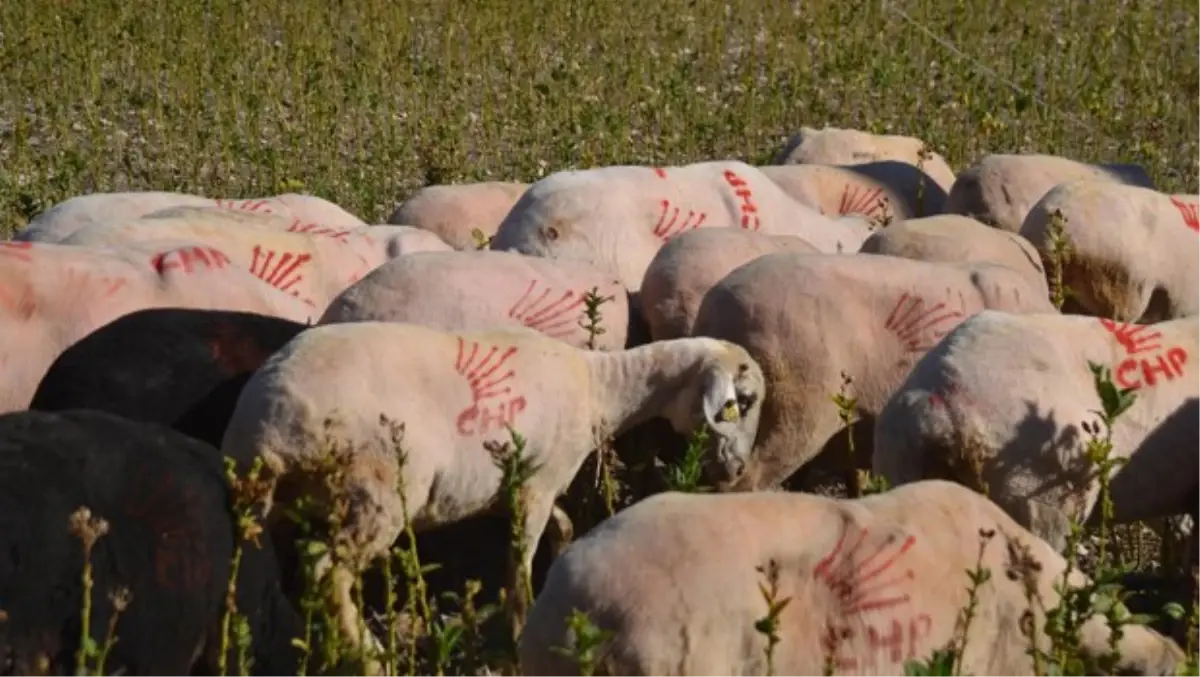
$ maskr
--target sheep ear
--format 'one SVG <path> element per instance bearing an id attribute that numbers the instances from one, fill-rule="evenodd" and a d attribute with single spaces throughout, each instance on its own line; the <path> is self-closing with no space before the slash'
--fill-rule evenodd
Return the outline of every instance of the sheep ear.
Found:
<path id="1" fill-rule="evenodd" d="M 723 371 L 715 371 L 706 381 L 706 385 L 703 397 L 703 407 L 706 420 L 713 424 L 734 423 L 740 420 L 740 414 L 737 404 L 736 392 L 732 377 Z"/>

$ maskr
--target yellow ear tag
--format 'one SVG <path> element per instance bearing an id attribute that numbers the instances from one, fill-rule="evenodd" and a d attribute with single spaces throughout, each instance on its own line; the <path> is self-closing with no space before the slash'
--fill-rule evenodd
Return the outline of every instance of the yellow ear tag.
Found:
<path id="1" fill-rule="evenodd" d="M 740 414 L 737 406 L 735 402 L 730 402 L 726 404 L 721 413 L 721 420 L 728 422 L 735 422 L 739 420 Z"/>

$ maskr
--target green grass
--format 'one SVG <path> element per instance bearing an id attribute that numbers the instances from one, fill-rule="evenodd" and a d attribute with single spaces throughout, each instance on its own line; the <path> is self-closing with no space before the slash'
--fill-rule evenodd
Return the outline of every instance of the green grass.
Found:
<path id="1" fill-rule="evenodd" d="M 490 0 L 367 0 L 264 2 L 229 0 L 6 0 L 0 3 L 0 234 L 11 233 L 40 211 L 71 196 L 99 191 L 172 190 L 218 197 L 252 197 L 299 190 L 330 199 L 371 222 L 383 222 L 406 195 L 424 184 L 479 180 L 534 180 L 556 170 L 615 164 L 675 164 L 730 157 L 765 164 L 800 125 L 831 125 L 921 137 L 959 170 L 989 152 L 1045 152 L 1087 161 L 1140 163 L 1165 192 L 1198 192 L 1198 6 L 1189 0 L 1099 0 L 1055 4 L 1033 0 L 837 0 L 526 2 Z M 462 626 L 464 651 L 474 651 L 475 620 Z"/>
<path id="2" fill-rule="evenodd" d="M 409 192 L 423 184 L 490 179 L 533 180 L 555 170 L 621 163 L 682 163 L 722 157 L 765 162 L 800 125 L 834 125 L 921 136 L 959 169 L 986 152 L 1044 151 L 1084 160 L 1141 162 L 1164 190 L 1197 192 L 1197 6 L 1189 0 L 1047 3 L 1030 0 L 703 1 L 543 3 L 490 0 L 381 0 L 264 2 L 155 0 L 8 0 L 0 5 L 0 231 L 10 231 L 58 200 L 94 191 L 161 189 L 220 196 L 259 196 L 297 189 L 331 199 L 371 222 L 382 222 Z"/>

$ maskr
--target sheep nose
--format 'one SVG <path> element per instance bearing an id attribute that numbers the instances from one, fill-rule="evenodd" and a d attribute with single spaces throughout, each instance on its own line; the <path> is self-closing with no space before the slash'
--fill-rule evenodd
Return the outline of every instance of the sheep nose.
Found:
<path id="1" fill-rule="evenodd" d="M 740 458 L 734 458 L 731 476 L 734 480 L 741 478 L 745 471 L 746 465 L 744 460 Z"/>

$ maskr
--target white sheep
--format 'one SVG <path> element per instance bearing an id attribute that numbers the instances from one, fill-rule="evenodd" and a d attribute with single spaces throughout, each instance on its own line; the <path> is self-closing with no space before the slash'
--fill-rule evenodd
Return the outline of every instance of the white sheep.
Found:
<path id="1" fill-rule="evenodd" d="M 717 477 L 737 477 L 753 444 L 764 389 L 761 369 L 739 346 L 711 339 L 682 339 L 611 352 L 582 350 L 527 328 L 453 333 L 402 323 L 360 322 L 318 326 L 303 332 L 265 362 L 243 389 L 222 442 L 223 451 L 238 458 L 262 457 L 282 486 L 305 485 L 304 461 L 319 458 L 324 448 L 323 422 L 328 416 L 341 417 L 340 443 L 354 454 L 343 485 L 353 499 L 345 528 L 332 539 L 354 554 L 348 561 L 333 567 L 327 558 L 319 570 L 334 577 L 340 621 L 351 638 L 357 637 L 357 611 L 349 595 L 354 570 L 387 551 L 403 529 L 405 509 L 397 485 L 401 480 L 414 529 L 421 530 L 461 520 L 500 506 L 502 474 L 484 444 L 509 441 L 509 426 L 526 438 L 525 457 L 541 467 L 525 485 L 525 511 L 520 539 L 525 547 L 527 568 L 556 502 L 598 441 L 653 418 L 666 418 L 677 432 L 686 434 L 702 423 L 710 432 L 707 469 Z M 402 442 L 407 459 L 401 468 L 389 431 L 379 423 L 381 414 L 407 427 Z"/>
<path id="2" fill-rule="evenodd" d="M 664 243 L 682 233 L 701 228 L 739 228 L 760 233 L 799 236 L 824 253 L 855 252 L 870 233 L 868 220 L 860 215 L 838 218 L 826 217 L 813 208 L 797 202 L 759 170 L 739 161 L 712 161 L 676 167 L 615 166 L 584 170 L 555 172 L 530 186 L 501 223 L 489 245 L 492 250 L 510 250 L 529 255 L 585 261 L 616 275 L 631 292 L 636 292 L 653 256 Z"/>
<path id="3" fill-rule="evenodd" d="M 1061 215 L 1062 234 L 1072 247 L 1062 264 L 1064 286 L 1071 290 L 1063 310 L 1125 321 L 1153 322 L 1200 313 L 1200 225 L 1197 217 L 1200 195 L 1173 195 L 1142 187 L 1095 180 L 1081 180 L 1059 184 L 1033 205 L 1020 227 L 1021 235 L 1036 246 L 1047 263 L 1052 259 L 1050 229 L 1056 213 Z"/>
<path id="4" fill-rule="evenodd" d="M 363 321 L 407 322 L 449 331 L 478 330 L 507 326 L 525 326 L 578 347 L 586 347 L 591 339 L 597 349 L 608 350 L 625 348 L 629 323 L 628 293 L 614 277 L 583 263 L 524 256 L 513 252 L 491 251 L 452 251 L 418 253 L 398 258 L 379 267 L 334 298 L 317 324 Z M 586 328 L 588 292 L 595 289 L 599 298 L 607 299 L 600 307 L 600 334 L 593 337 Z"/>
<path id="5" fill-rule="evenodd" d="M 933 151 L 920 139 L 910 136 L 872 133 L 859 130 L 826 126 L 820 129 L 803 126 L 800 132 L 790 138 L 773 159 L 774 165 L 805 164 L 846 165 L 866 164 L 884 161 L 897 161 L 920 167 L 939 186 L 942 193 L 949 190 L 955 179 L 955 172 L 941 155 Z M 929 154 L 923 159 L 920 152 L 924 148 Z"/>
<path id="6" fill-rule="evenodd" d="M 877 224 L 900 222 L 905 219 L 940 213 L 946 192 L 932 178 L 911 164 L 895 160 L 887 160 L 861 164 L 841 165 L 801 164 L 769 165 L 757 167 L 793 198 L 828 215 L 861 214 Z"/>
<path id="7" fill-rule="evenodd" d="M 388 223 L 409 225 L 435 233 L 457 250 L 471 250 L 478 247 L 471 231 L 477 230 L 485 237 L 492 236 L 505 216 L 529 185 L 524 183 L 505 181 L 487 181 L 461 184 L 432 185 L 421 188 L 409 195 L 388 219 Z"/>
<path id="8" fill-rule="evenodd" d="M 1049 298 L 1049 288 L 1041 257 L 1037 249 L 1021 235 L 988 226 L 974 219 L 956 214 L 941 214 L 933 216 L 909 220 L 876 230 L 863 244 L 858 253 L 880 254 L 933 262 L 959 263 L 976 262 L 991 262 L 1005 265 L 1021 273 Z"/>
<path id="9" fill-rule="evenodd" d="M 1196 486 L 1200 383 L 1190 360 L 1200 352 L 1200 318 L 1193 316 L 1152 325 L 1133 325 L 1099 318 L 1053 314 L 1019 315 L 985 310 L 962 323 L 919 361 L 879 413 L 875 430 L 874 470 L 895 485 L 927 478 L 951 479 L 985 491 L 1018 522 L 1060 549 L 1065 545 L 1069 517 L 1087 518 L 1096 502 L 1100 486 L 1085 455 L 1085 425 L 1096 425 L 1101 407 L 1089 361 L 1110 368 L 1116 387 L 1136 389 L 1137 402 L 1117 420 L 1113 430 L 1113 457 L 1131 459 L 1113 475 L 1112 492 L 1115 522 L 1129 522 L 1175 514 L 1195 507 L 1189 496 Z"/>
<path id="10" fill-rule="evenodd" d="M 217 207 L 233 211 L 276 216 L 290 221 L 295 219 L 305 223 L 320 223 L 328 227 L 341 228 L 352 228 L 366 225 L 362 220 L 333 203 L 311 195 L 290 193 L 264 198 L 217 199 L 182 193 L 157 191 L 130 191 L 126 192 L 96 193 L 73 197 L 56 204 L 33 218 L 26 227 L 14 235 L 14 240 L 59 243 L 81 228 L 113 221 L 125 221 L 168 208 L 184 206 L 201 207 Z"/>
<path id="11" fill-rule="evenodd" d="M 738 267 L 764 254 L 786 251 L 806 253 L 819 253 L 817 249 L 801 238 L 784 235 L 768 235 L 739 229 L 721 228 L 692 231 L 673 238 L 657 252 L 647 268 L 637 299 L 652 340 L 674 339 L 689 336 L 704 295 L 727 274 Z"/>
<path id="12" fill-rule="evenodd" d="M 595 675 L 767 675 L 766 638 L 755 627 L 767 614 L 770 563 L 777 565 L 776 601 L 789 600 L 777 619 L 778 644 L 773 649 L 774 674 L 902 674 L 906 660 L 926 660 L 954 639 L 959 613 L 967 606 L 970 583 L 966 574 L 980 566 L 992 574 L 977 590 L 975 613 L 966 635 L 961 674 L 1035 674 L 1029 639 L 1022 631 L 1032 619 L 1038 649 L 1049 650 L 1044 612 L 1026 600 L 1026 589 L 1034 591 L 1049 609 L 1060 600 L 1054 584 L 1063 581 L 1066 561 L 985 498 L 960 485 L 927 480 L 854 501 L 786 491 L 707 495 L 672 493 L 655 495 L 613 516 L 566 549 L 553 565 L 530 613 L 519 647 L 520 675 L 579 675 L 581 668 L 570 655 L 577 642 L 568 619 L 577 611 L 608 635 L 596 649 Z M 1116 643 L 1119 669 L 1137 674 L 1170 674 L 1185 658 L 1175 643 L 1142 625 L 1126 625 Z M 1111 633 L 1103 616 L 1093 615 L 1083 623 L 1078 649 L 1093 660 L 1108 653 Z M 1088 579 L 1075 568 L 1067 580 L 1072 587 L 1086 584 Z"/>
<path id="13" fill-rule="evenodd" d="M 1099 180 L 1117 184 L 1121 183 L 1153 188 L 1152 181 L 1143 168 L 1133 164 L 1090 164 L 1062 157 L 1042 154 L 992 154 L 985 156 L 974 165 L 960 173 L 949 191 L 944 207 L 944 212 L 971 216 L 988 225 L 1012 232 L 1020 232 L 1023 221 L 1030 210 L 1046 193 L 1059 184 L 1082 179 Z"/>
<path id="14" fill-rule="evenodd" d="M 724 339 L 744 346 L 762 367 L 767 379 L 767 392 L 757 444 L 748 469 L 736 484 L 721 489 L 755 489 L 776 486 L 820 455 L 831 469 L 846 470 L 851 457 L 839 447 L 846 427 L 830 398 L 843 388 L 843 374 L 853 379 L 848 396 L 858 399 L 854 409 L 857 450 L 869 449 L 872 419 L 923 354 L 962 320 L 988 307 L 1021 312 L 1055 312 L 1044 291 L 1007 266 L 985 263 L 933 263 L 873 254 L 830 254 L 768 253 L 733 270 L 705 295 L 693 327 L 693 335 Z M 870 464 L 865 453 L 856 459 L 862 468 Z M 803 476 L 796 481 L 802 488 L 813 488 Z"/>

